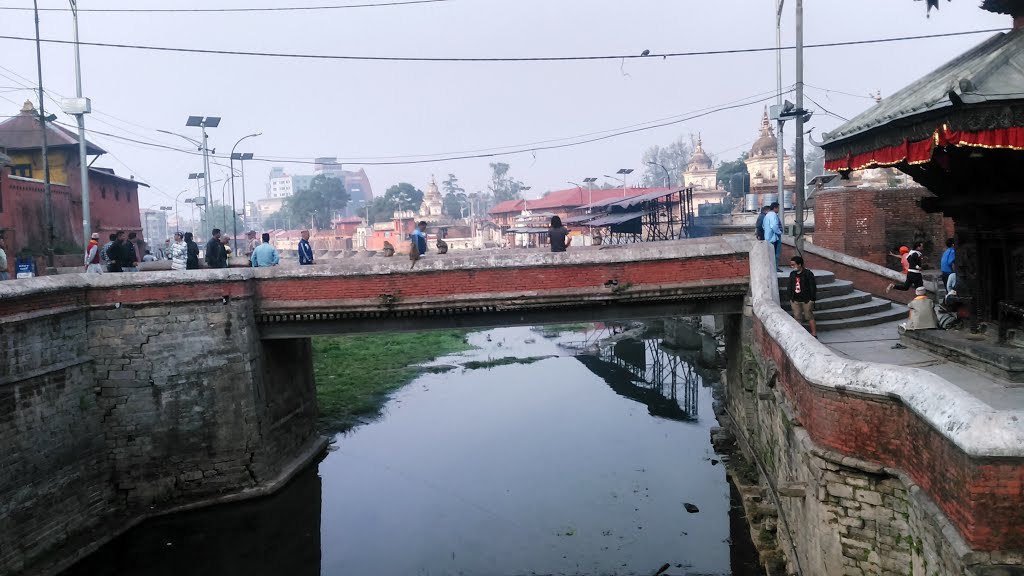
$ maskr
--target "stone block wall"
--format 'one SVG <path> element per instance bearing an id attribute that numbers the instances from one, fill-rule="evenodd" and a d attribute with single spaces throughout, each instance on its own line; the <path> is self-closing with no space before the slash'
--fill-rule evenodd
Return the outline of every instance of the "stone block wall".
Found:
<path id="1" fill-rule="evenodd" d="M 157 276 L 126 282 L 112 276 L 103 278 L 61 277 L 33 279 L 39 290 L 20 293 L 22 283 L 6 283 L 15 296 L 0 297 L 0 475 L 0 574 L 55 573 L 71 561 L 147 515 L 268 493 L 281 485 L 324 446 L 316 431 L 316 410 L 309 339 L 262 342 L 256 329 L 249 280 L 241 276 L 185 289 Z"/>
<path id="2" fill-rule="evenodd" d="M 777 382 L 775 367 L 757 356 L 748 346 L 742 360 L 733 359 L 727 380 L 729 411 L 759 462 L 764 465 L 779 499 L 781 516 L 786 520 L 778 532 L 782 549 L 789 550 L 790 541 L 795 545 L 803 573 L 827 576 L 905 575 L 916 576 L 983 574 L 972 570 L 989 567 L 988 555 L 973 552 L 926 494 L 901 472 L 819 447 L 813 442 Z M 797 560 L 789 558 L 791 574 Z"/>
<path id="3" fill-rule="evenodd" d="M 97 401 L 87 346 L 87 319 L 84 311 L 72 311 L 50 316 L 42 316 L 23 312 L 0 323 L 0 401 L 0 507 L 0 573 L 16 572 L 74 538 L 101 526 L 117 514 L 116 495 L 109 480 L 101 409 Z"/>

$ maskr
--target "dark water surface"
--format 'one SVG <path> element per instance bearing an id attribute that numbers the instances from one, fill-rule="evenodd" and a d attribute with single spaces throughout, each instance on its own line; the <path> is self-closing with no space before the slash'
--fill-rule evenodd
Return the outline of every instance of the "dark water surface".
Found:
<path id="1" fill-rule="evenodd" d="M 754 575 L 745 521 L 730 505 L 730 487 L 709 443 L 709 428 L 714 425 L 711 394 L 691 362 L 663 350 L 657 340 L 600 341 L 611 332 L 565 333 L 551 339 L 529 328 L 507 328 L 472 334 L 469 341 L 481 349 L 441 359 L 436 364 L 461 366 L 450 372 L 424 375 L 394 395 L 381 419 L 336 437 L 335 451 L 272 498 L 154 520 L 132 530 L 67 572 L 65 576 L 142 574 L 335 576 L 356 575 L 517 575 L 522 574 L 651 575 L 666 562 L 672 566 L 665 574 Z M 470 370 L 460 367 L 468 361 L 553 356 L 533 363 Z M 688 513 L 683 503 L 694 504 L 700 512 Z"/>

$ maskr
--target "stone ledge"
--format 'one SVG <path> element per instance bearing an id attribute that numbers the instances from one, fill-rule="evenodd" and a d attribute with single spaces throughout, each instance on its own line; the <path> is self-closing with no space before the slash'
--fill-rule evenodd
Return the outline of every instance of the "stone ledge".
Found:
<path id="1" fill-rule="evenodd" d="M 753 312 L 771 338 L 780 345 L 801 375 L 811 384 L 841 392 L 896 399 L 908 407 L 933 429 L 969 456 L 978 458 L 999 457 L 1024 458 L 1024 410 L 996 410 L 947 380 L 924 370 L 850 360 L 838 356 L 803 330 L 780 306 L 771 248 L 767 243 L 755 243 L 750 254 L 750 269 Z"/>

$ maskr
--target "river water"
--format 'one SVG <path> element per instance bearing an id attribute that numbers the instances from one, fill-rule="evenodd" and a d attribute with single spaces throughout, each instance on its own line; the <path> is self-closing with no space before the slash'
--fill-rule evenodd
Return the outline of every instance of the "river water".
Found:
<path id="1" fill-rule="evenodd" d="M 439 359 L 434 365 L 456 367 L 448 372 L 425 374 L 392 396 L 381 418 L 337 436 L 328 455 L 272 498 L 151 520 L 125 534 L 66 572 L 64 576 L 195 575 L 241 576 L 454 575 L 651 575 L 667 562 L 667 575 L 756 575 L 746 526 L 708 436 L 714 421 L 710 381 L 716 371 L 697 369 L 699 353 L 679 356 L 660 346 L 660 340 L 624 338 L 621 328 L 599 327 L 579 333 L 509 327 L 469 334 L 476 350 Z M 464 364 L 512 357 L 537 359 L 532 363 L 467 369 Z"/>

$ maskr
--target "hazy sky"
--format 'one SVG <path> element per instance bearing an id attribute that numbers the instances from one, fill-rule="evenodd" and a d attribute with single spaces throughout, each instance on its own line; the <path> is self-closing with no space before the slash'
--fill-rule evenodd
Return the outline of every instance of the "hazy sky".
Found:
<path id="1" fill-rule="evenodd" d="M 221 126 L 210 130 L 212 148 L 225 155 L 239 137 L 258 131 L 263 136 L 245 141 L 238 151 L 308 160 L 316 156 L 337 156 L 350 168 L 365 166 L 376 194 L 403 180 L 424 189 L 432 175 L 456 174 L 470 193 L 486 187 L 490 161 L 509 162 L 512 175 L 533 187 L 531 194 L 570 187 L 566 181 L 610 174 L 623 167 L 638 169 L 644 148 L 701 131 L 707 151 L 722 160 L 734 159 L 756 139 L 763 103 L 722 112 L 678 124 L 569 148 L 480 159 L 393 166 L 362 165 L 357 159 L 458 152 L 546 141 L 624 127 L 729 103 L 775 89 L 775 58 L 772 52 L 626 61 L 527 63 L 416 63 L 325 61 L 151 52 L 101 47 L 82 47 L 84 88 L 96 111 L 87 120 L 88 128 L 184 148 L 186 142 L 154 131 L 162 128 L 198 138 L 198 129 L 183 126 L 187 115 L 222 116 Z M 774 46 L 774 0 L 456 0 L 427 5 L 299 12 L 202 14 L 80 14 L 82 41 L 255 51 L 344 55 L 498 57 L 660 53 Z M 850 118 L 873 102 L 821 89 L 864 95 L 880 89 L 884 97 L 984 39 L 987 34 L 850 47 L 807 49 L 805 75 L 809 96 L 836 114 Z M 805 1 L 806 44 L 1008 27 L 1010 19 L 978 9 L 976 0 L 946 2 L 927 20 L 923 3 L 910 0 Z M 186 174 L 202 170 L 198 157 L 91 134 L 90 138 L 111 152 L 96 163 L 154 185 L 141 195 L 143 207 L 166 203 L 190 184 Z M 0 102 L 13 115 L 30 93 L 21 86 L 36 80 L 34 43 L 1 39 Z M 342 4 L 347 0 L 80 0 L 81 8 L 290 6 Z M 63 45 L 43 45 L 44 84 L 55 97 L 74 94 L 73 48 Z M 246 167 L 248 198 L 262 197 L 269 167 L 283 164 L 291 173 L 310 173 L 313 166 L 251 161 Z M 45 12 L 40 23 L 43 38 L 72 39 L 71 13 Z M 0 35 L 32 36 L 31 12 L 0 12 Z M 792 44 L 794 0 L 787 1 L 782 44 Z M 817 136 L 840 123 L 820 112 L 811 123 Z M 784 85 L 792 84 L 794 60 L 784 53 Z M 68 7 L 65 0 L 40 0 L 40 7 Z M 0 0 L 0 6 L 32 6 L 27 0 Z M 213 167 L 214 179 L 228 171 Z"/>

